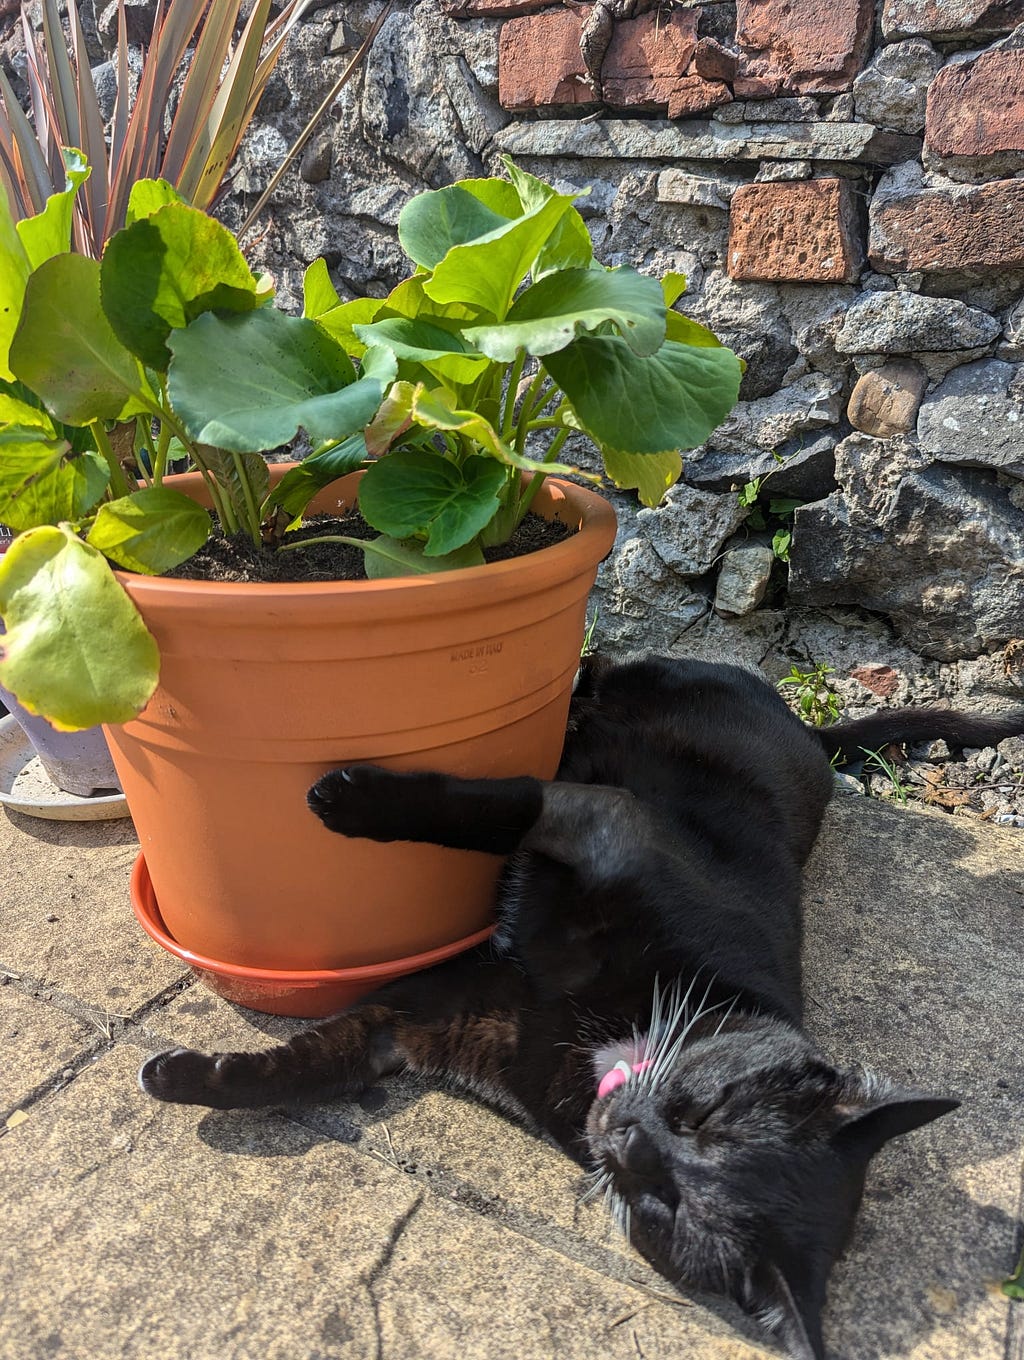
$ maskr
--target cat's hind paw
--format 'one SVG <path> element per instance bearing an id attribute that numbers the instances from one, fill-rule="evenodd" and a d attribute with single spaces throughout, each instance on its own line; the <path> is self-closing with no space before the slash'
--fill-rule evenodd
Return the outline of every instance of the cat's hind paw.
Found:
<path id="1" fill-rule="evenodd" d="M 211 1081 L 217 1070 L 217 1060 L 194 1050 L 178 1047 L 158 1054 L 148 1059 L 141 1067 L 138 1077 L 140 1089 L 146 1094 L 158 1100 L 166 1102 L 215 1106 L 219 1104 L 216 1087 Z"/>

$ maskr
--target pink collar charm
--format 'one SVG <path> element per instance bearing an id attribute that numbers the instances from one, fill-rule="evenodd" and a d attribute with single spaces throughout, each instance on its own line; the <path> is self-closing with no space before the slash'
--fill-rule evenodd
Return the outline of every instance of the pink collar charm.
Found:
<path id="1" fill-rule="evenodd" d="M 606 1097 L 623 1085 L 635 1074 L 643 1071 L 651 1066 L 651 1060 L 645 1059 L 631 1063 L 623 1059 L 615 1063 L 613 1068 L 606 1072 L 600 1080 L 597 1091 L 598 1098 Z"/>

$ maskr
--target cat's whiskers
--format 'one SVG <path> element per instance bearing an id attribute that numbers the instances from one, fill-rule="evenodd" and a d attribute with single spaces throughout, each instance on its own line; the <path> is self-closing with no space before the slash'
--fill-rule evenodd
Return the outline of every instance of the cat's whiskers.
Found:
<path id="1" fill-rule="evenodd" d="M 664 1023 L 660 1023 L 660 989 L 656 980 L 651 1033 L 656 1036 L 656 1046 L 649 1060 L 650 1064 L 641 1075 L 643 1087 L 654 1090 L 675 1061 L 692 1027 L 705 1013 L 706 1003 L 715 979 L 713 975 L 695 1012 L 691 1017 L 689 1005 L 699 974 L 699 969 L 681 999 L 682 980 L 677 977 L 668 994 L 673 1003 L 667 1019 Z M 659 1019 L 660 1028 L 655 1030 L 655 1014 Z"/>
<path id="2" fill-rule="evenodd" d="M 682 998 L 682 980 L 678 977 L 664 994 L 669 1002 L 666 1019 L 662 1021 L 663 999 L 659 977 L 655 979 L 650 1036 L 655 1037 L 655 1046 L 648 1055 L 648 1065 L 638 1076 L 638 1085 L 644 1090 L 653 1091 L 671 1069 L 694 1027 L 699 1021 L 725 1007 L 725 1011 L 712 1037 L 717 1037 L 730 1017 L 738 1000 L 738 995 L 712 1006 L 706 1005 L 718 974 L 712 976 L 694 1012 L 690 1013 L 690 1001 L 700 970 L 698 970 Z"/>
<path id="3" fill-rule="evenodd" d="M 581 1204 L 597 1197 L 601 1192 L 605 1192 L 607 1199 L 607 1191 L 612 1181 L 612 1174 L 610 1170 L 601 1169 L 586 1173 L 586 1178 L 592 1182 L 582 1193 L 578 1199 Z"/>

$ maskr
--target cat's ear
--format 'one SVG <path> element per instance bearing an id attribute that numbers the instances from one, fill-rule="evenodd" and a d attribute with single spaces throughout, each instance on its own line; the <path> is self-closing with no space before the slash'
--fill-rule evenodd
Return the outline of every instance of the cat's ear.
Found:
<path id="1" fill-rule="evenodd" d="M 957 1099 L 937 1096 L 893 1086 L 870 1077 L 862 1085 L 862 1099 L 842 1100 L 835 1108 L 842 1120 L 835 1136 L 837 1143 L 858 1148 L 871 1157 L 890 1139 L 912 1131 L 958 1108 L 961 1102 Z"/>
<path id="2" fill-rule="evenodd" d="M 747 1285 L 747 1304 L 749 1309 L 780 1341 L 791 1360 L 824 1360 L 825 1355 L 821 1324 L 821 1317 L 825 1288 L 824 1280 L 809 1282 L 806 1289 L 796 1290 L 791 1286 L 781 1268 L 773 1262 L 762 1262 L 755 1270 Z"/>

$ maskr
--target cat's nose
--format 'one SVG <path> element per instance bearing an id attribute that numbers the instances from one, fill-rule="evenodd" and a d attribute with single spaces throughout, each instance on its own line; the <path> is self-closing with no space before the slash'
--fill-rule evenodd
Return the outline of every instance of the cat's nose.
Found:
<path id="1" fill-rule="evenodd" d="M 654 1142 L 648 1133 L 639 1124 L 627 1124 L 614 1131 L 609 1140 L 612 1157 L 621 1170 L 639 1176 L 653 1176 L 661 1170 L 662 1162 L 661 1156 Z"/>

